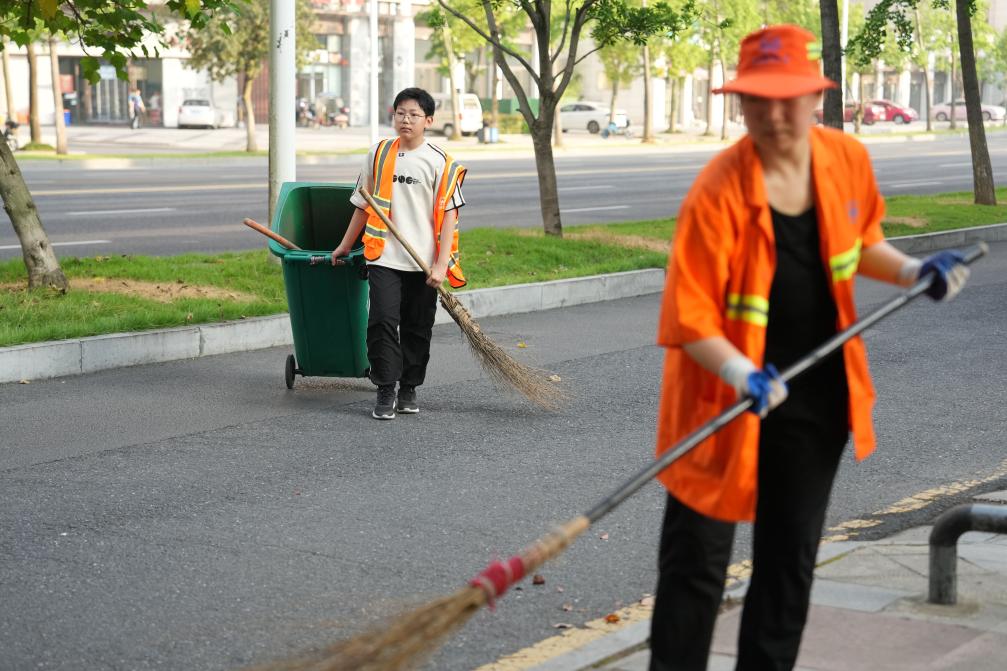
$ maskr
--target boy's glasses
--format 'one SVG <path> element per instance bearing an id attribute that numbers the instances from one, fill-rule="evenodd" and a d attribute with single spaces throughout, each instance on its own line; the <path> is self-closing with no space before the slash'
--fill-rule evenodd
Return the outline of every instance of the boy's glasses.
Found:
<path id="1" fill-rule="evenodd" d="M 395 115 L 396 119 L 401 122 L 408 121 L 411 123 L 418 123 L 423 120 L 426 116 L 420 114 L 416 114 L 400 112 L 396 112 Z"/>

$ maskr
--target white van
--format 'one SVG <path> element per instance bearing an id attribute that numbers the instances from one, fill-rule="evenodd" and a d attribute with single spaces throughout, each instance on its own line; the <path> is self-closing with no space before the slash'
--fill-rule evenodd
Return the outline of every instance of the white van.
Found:
<path id="1" fill-rule="evenodd" d="M 446 136 L 450 136 L 453 132 L 456 123 L 463 134 L 468 135 L 476 133 L 482 126 L 482 109 L 479 97 L 472 93 L 459 93 L 458 97 L 462 111 L 458 114 L 452 113 L 452 101 L 450 93 L 431 94 L 435 102 L 435 111 L 432 129 Z"/>

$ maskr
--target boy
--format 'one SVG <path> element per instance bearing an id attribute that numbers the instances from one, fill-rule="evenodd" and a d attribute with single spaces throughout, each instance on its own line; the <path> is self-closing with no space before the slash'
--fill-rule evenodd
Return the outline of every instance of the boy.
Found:
<path id="1" fill-rule="evenodd" d="M 435 102 L 427 91 L 409 87 L 395 96 L 393 122 L 398 138 L 382 141 L 371 148 L 357 185 L 367 188 L 404 238 L 432 269 L 428 278 L 357 191 L 350 200 L 357 208 L 339 246 L 332 253 L 332 264 L 339 265 L 363 230 L 364 255 L 368 265 L 370 302 L 367 337 L 371 381 L 378 386 L 373 418 L 381 420 L 395 419 L 396 411 L 405 414 L 419 413 L 415 390 L 424 380 L 436 307 L 437 288 L 446 278 L 455 289 L 466 284 L 458 259 L 457 210 L 465 204 L 460 188 L 467 170 L 425 139 L 424 131 L 432 126 Z"/>

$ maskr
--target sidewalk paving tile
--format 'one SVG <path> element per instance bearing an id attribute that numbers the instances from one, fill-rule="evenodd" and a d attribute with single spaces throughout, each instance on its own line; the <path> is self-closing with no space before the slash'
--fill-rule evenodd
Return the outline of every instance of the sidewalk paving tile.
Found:
<path id="1" fill-rule="evenodd" d="M 819 579 L 814 581 L 812 591 L 812 604 L 865 612 L 880 612 L 899 599 L 912 595 L 914 592 L 883 587 L 859 585 L 846 582 Z"/>

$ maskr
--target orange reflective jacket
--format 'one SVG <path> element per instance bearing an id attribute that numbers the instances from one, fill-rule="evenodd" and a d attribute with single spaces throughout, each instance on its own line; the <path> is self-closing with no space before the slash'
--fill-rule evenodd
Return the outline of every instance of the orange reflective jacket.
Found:
<path id="1" fill-rule="evenodd" d="M 667 347 L 658 422 L 657 449 L 658 455 L 736 401 L 734 389 L 698 365 L 680 346 L 713 336 L 724 336 L 759 366 L 763 365 L 771 286 L 776 266 L 775 241 L 761 164 L 751 139 L 746 136 L 712 160 L 698 177 L 682 205 L 669 264 L 657 343 Z M 880 224 L 884 209 L 866 150 L 860 143 L 832 129 L 814 128 L 811 135 L 813 184 L 822 256 L 837 309 L 839 331 L 855 322 L 854 281 L 861 250 L 883 240 Z M 663 471 L 658 478 L 678 499 L 701 514 L 727 521 L 753 520 L 755 511 L 758 455 L 759 418 L 747 412 Z M 876 448 L 871 418 L 874 396 L 863 341 L 858 337 L 844 344 L 843 351 L 849 391 L 850 422 L 858 460 L 866 457 Z"/>
<path id="2" fill-rule="evenodd" d="M 372 195 L 381 210 L 390 218 L 395 161 L 398 153 L 399 139 L 379 141 L 375 154 L 372 173 L 377 190 Z M 446 164 L 435 195 L 432 221 L 435 241 L 435 254 L 439 254 L 441 232 L 447 205 L 464 179 L 467 169 L 445 154 Z M 366 209 L 368 216 L 362 237 L 365 258 L 371 262 L 380 258 L 389 232 L 381 219 L 369 205 Z M 447 279 L 453 288 L 465 287 L 466 281 L 458 260 L 459 233 L 456 225 L 452 239 L 451 252 L 448 264 Z"/>

